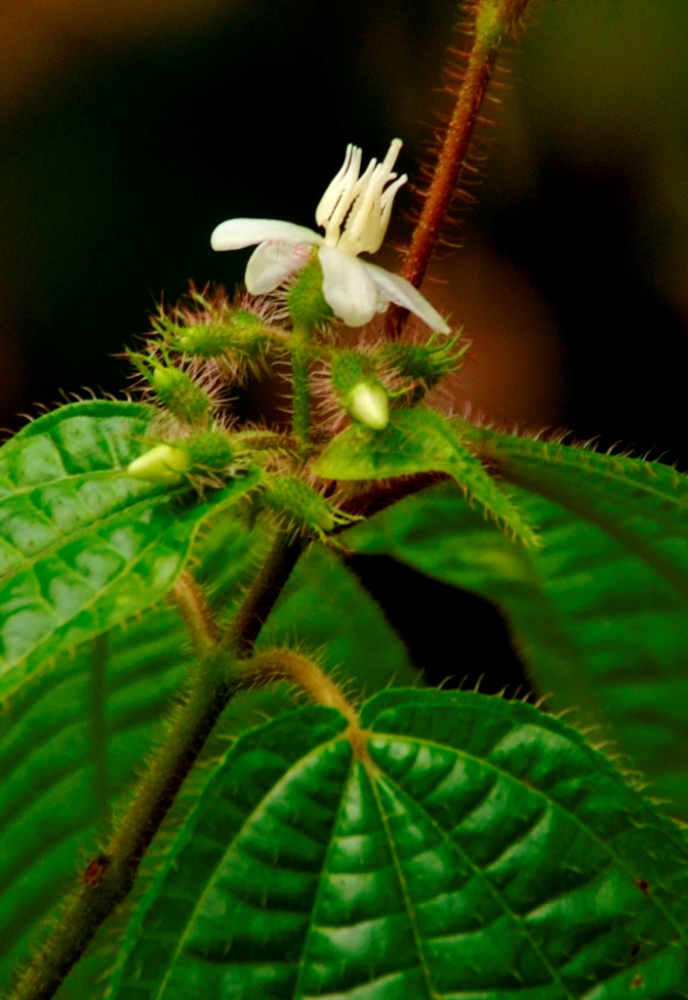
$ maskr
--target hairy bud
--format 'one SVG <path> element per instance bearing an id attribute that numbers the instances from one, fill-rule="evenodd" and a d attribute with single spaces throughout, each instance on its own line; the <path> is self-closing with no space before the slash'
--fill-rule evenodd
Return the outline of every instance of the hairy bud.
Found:
<path id="1" fill-rule="evenodd" d="M 176 418 L 188 424 L 194 424 L 208 417 L 211 410 L 211 400 L 186 372 L 172 366 L 166 367 L 156 363 L 149 377 L 154 390 L 160 400 Z"/>

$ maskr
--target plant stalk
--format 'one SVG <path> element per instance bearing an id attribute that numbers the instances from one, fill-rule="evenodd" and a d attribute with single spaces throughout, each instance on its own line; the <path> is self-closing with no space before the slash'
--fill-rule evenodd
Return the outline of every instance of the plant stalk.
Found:
<path id="1" fill-rule="evenodd" d="M 311 330 L 305 325 L 295 324 L 292 339 L 294 346 L 291 353 L 293 402 L 292 403 L 292 432 L 303 450 L 307 450 L 310 443 L 310 417 L 311 403 L 310 380 L 310 364 L 311 352 L 307 349 L 311 336 Z"/>
<path id="2" fill-rule="evenodd" d="M 130 892 L 140 863 L 218 719 L 235 692 L 246 684 L 246 671 L 236 662 L 250 653 L 261 628 L 302 551 L 303 542 L 278 536 L 263 568 L 249 590 L 227 634 L 218 641 L 214 641 L 215 624 L 208 624 L 205 600 L 190 576 L 181 580 L 175 593 L 186 617 L 194 619 L 195 642 L 204 644 L 207 651 L 191 677 L 187 697 L 175 708 L 167 724 L 167 736 L 152 756 L 132 799 L 104 850 L 90 862 L 48 939 L 20 977 L 8 1000 L 51 1000 L 65 978 L 84 953 L 100 926 Z"/>
<path id="3" fill-rule="evenodd" d="M 401 275 L 417 288 L 421 285 L 439 238 L 467 156 L 474 131 L 504 36 L 516 29 L 530 0 L 478 0 L 476 7 L 473 43 L 466 70 L 444 138 L 429 188 L 424 196 L 422 210 L 400 270 Z M 388 311 L 388 336 L 399 336 L 409 312 L 395 305 Z"/>

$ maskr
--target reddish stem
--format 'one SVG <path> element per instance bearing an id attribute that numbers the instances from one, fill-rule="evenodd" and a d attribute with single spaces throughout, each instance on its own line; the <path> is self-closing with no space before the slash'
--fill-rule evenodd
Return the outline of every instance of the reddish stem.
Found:
<path id="1" fill-rule="evenodd" d="M 470 145 L 472 135 L 498 53 L 498 46 L 484 47 L 476 40 L 447 131 L 430 186 L 425 197 L 422 211 L 401 269 L 401 274 L 416 287 L 420 287 L 436 245 Z"/>
<path id="2" fill-rule="evenodd" d="M 482 0 L 477 4 L 474 40 L 464 78 L 462 82 L 430 185 L 425 195 L 422 210 L 402 265 L 400 273 L 417 288 L 421 285 L 438 240 L 453 196 L 470 147 L 472 137 L 495 64 L 501 42 L 506 32 L 515 30 L 530 0 Z M 389 310 L 388 334 L 393 337 L 399 335 L 408 315 L 407 311 L 397 306 Z"/>

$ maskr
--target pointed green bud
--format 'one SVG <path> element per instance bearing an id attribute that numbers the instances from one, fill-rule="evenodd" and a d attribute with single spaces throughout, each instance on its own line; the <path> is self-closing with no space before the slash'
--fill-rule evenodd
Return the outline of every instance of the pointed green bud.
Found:
<path id="1" fill-rule="evenodd" d="M 300 270 L 293 285 L 289 291 L 287 300 L 289 312 L 295 327 L 310 330 L 320 327 L 331 321 L 334 314 L 322 295 L 323 273 L 318 256 L 315 252 L 309 263 Z"/>
<path id="2" fill-rule="evenodd" d="M 365 383 L 358 383 L 351 392 L 347 409 L 351 416 L 358 421 L 373 429 L 380 430 L 384 429 L 389 421 L 389 404 L 387 394 L 381 385 L 369 385 Z"/>
<path id="3" fill-rule="evenodd" d="M 193 380 L 188 374 L 173 366 L 166 367 L 155 363 L 150 379 L 157 396 L 176 418 L 191 425 L 210 415 L 211 401 L 207 395 Z"/>
<path id="4" fill-rule="evenodd" d="M 189 468 L 191 464 L 191 458 L 188 451 L 184 448 L 172 446 L 168 444 L 161 444 L 154 447 L 130 463 L 127 469 L 127 474 L 133 478 L 162 485 L 177 485 L 183 480 L 183 475 Z"/>

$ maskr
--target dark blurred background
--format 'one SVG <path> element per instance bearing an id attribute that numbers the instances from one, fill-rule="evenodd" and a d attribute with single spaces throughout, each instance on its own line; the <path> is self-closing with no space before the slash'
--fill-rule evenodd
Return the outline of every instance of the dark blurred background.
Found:
<path id="1" fill-rule="evenodd" d="M 404 139 L 401 167 L 414 177 L 440 103 L 445 46 L 458 13 L 456 0 L 118 0 L 6 0 L 0 6 L 0 426 L 19 427 L 17 414 L 86 386 L 118 393 L 126 384 L 126 369 L 113 355 L 146 328 L 146 315 L 163 293 L 170 302 L 185 291 L 189 279 L 239 283 L 247 254 L 212 254 L 208 237 L 215 224 L 234 215 L 284 218 L 312 226 L 314 207 L 351 141 L 363 146 L 365 156 L 381 156 L 395 134 Z M 455 388 L 454 403 L 511 428 L 569 427 L 578 438 L 598 437 L 604 447 L 617 443 L 688 468 L 685 383 L 688 366 L 688 4 L 667 0 L 536 0 L 528 33 L 506 58 L 496 124 L 483 134 L 493 148 L 458 232 L 464 248 L 438 262 L 424 289 L 437 306 L 449 308 L 474 342 L 471 358 Z M 392 236 L 403 243 L 411 195 L 402 191 Z M 507 649 L 502 622 L 492 618 L 492 634 Z M 401 595 L 402 609 L 387 606 L 391 619 L 408 616 Z M 464 613 L 445 595 L 451 618 Z M 379 262 L 394 266 L 394 252 L 388 249 Z"/>

